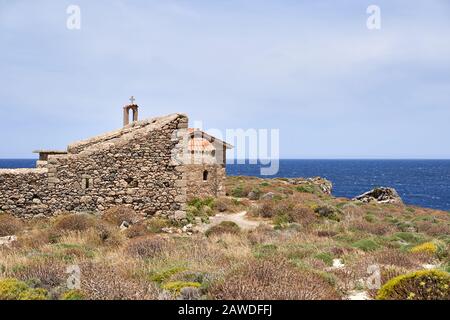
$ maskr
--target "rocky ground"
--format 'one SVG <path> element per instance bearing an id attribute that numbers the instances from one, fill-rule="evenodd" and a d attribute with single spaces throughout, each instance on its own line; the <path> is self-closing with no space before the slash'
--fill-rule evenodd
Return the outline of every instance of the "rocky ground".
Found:
<path id="1" fill-rule="evenodd" d="M 196 199 L 190 202 L 186 217 L 177 221 L 159 217 L 145 219 L 126 207 L 117 207 L 100 214 L 69 214 L 52 218 L 40 218 L 23 221 L 6 214 L 0 215 L 0 299 L 274 299 L 350 299 L 399 298 L 418 299 L 429 298 L 450 299 L 449 280 L 450 213 L 404 205 L 394 189 L 379 188 L 353 199 L 336 198 L 331 195 L 332 183 L 323 179 L 263 179 L 248 177 L 227 177 L 227 197 L 215 199 Z M 398 276 L 412 273 L 425 279 L 411 283 L 402 282 L 401 290 L 396 287 L 396 295 L 388 296 L 379 288 Z M 435 276 L 425 272 L 435 272 Z"/>

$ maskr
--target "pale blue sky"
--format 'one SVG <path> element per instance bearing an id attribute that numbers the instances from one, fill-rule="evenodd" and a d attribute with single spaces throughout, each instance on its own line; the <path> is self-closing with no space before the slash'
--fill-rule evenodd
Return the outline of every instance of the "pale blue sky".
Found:
<path id="1" fill-rule="evenodd" d="M 0 158 L 29 158 L 34 148 L 64 148 L 68 143 L 120 127 L 123 107 L 130 95 L 136 96 L 143 118 L 175 112 L 188 112 L 191 121 L 202 120 L 206 128 L 280 128 L 280 151 L 283 158 L 450 158 L 450 0 L 384 1 L 288 0 L 174 1 L 91 0 L 87 1 L 20 1 L 0 0 L 0 118 L 2 122 L 0 133 Z M 382 30 L 372 32 L 366 28 L 366 7 L 374 3 L 381 7 Z M 75 3 L 81 7 L 81 31 L 71 31 L 66 28 L 66 7 Z"/>

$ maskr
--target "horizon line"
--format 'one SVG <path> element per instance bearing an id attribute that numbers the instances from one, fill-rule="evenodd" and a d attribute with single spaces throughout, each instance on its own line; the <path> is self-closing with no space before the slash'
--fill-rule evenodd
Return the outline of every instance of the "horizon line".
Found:
<path id="1" fill-rule="evenodd" d="M 414 157 L 408 158 L 370 158 L 372 157 L 350 158 L 339 157 L 335 158 L 276 158 L 272 159 L 268 158 L 261 159 L 243 158 L 230 158 L 226 161 L 231 160 L 235 161 L 239 160 L 252 161 L 282 160 L 450 160 L 450 158 L 418 158 Z M 0 158 L 0 160 L 38 160 L 38 158 Z"/>

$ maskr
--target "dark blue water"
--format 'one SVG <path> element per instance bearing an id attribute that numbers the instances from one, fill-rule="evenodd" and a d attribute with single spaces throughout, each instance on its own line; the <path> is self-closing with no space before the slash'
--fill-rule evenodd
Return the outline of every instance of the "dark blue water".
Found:
<path id="1" fill-rule="evenodd" d="M 398 191 L 405 203 L 418 206 L 446 210 L 450 210 L 450 160 L 280 160 L 280 170 L 274 177 L 310 177 L 319 176 L 329 179 L 333 184 L 333 195 L 351 198 L 375 187 L 382 186 L 393 187 Z M 232 164 L 227 166 L 227 175 L 237 175 L 260 176 L 260 166 L 247 164 L 243 165 Z"/>
<path id="2" fill-rule="evenodd" d="M 378 186 L 386 186 L 395 188 L 401 196 L 405 203 L 419 206 L 445 210 L 450 210 L 450 160 L 280 160 L 280 170 L 274 177 L 309 177 L 320 176 L 328 179 L 333 182 L 333 195 L 351 198 Z M 227 169 L 228 175 L 237 175 L 260 176 L 260 165 L 242 164 L 228 164 Z M 0 168 L 31 168 L 35 166 L 35 160 L 25 159 L 4 160 L 0 158 Z"/>

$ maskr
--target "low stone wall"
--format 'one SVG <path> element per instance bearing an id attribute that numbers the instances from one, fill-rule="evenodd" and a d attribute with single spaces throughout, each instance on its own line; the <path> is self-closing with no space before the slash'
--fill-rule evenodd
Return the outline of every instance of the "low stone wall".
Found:
<path id="1" fill-rule="evenodd" d="M 0 211 L 11 212 L 24 215 L 29 214 L 35 214 L 47 212 L 46 211 L 45 205 L 41 205 L 43 201 L 50 201 L 51 197 L 46 187 L 48 176 L 48 169 L 0 169 Z"/>

